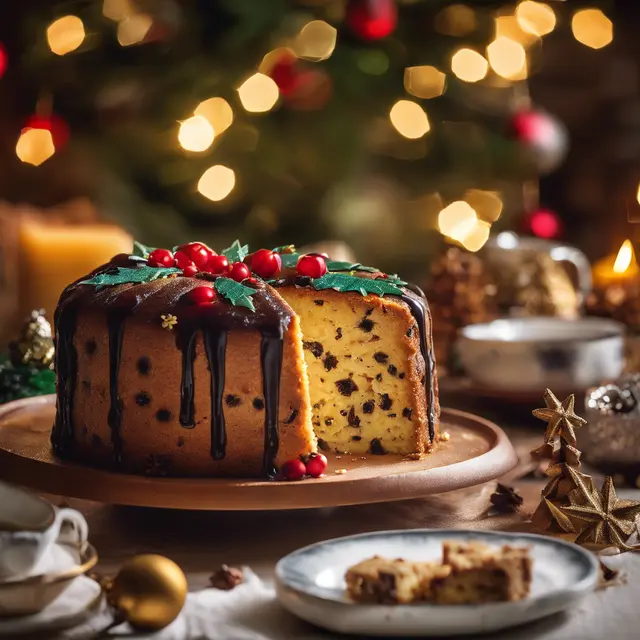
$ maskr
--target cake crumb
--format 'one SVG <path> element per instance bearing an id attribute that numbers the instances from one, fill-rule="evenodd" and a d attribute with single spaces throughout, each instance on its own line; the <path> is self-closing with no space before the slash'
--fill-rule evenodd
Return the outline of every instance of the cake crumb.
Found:
<path id="1" fill-rule="evenodd" d="M 342 469 L 337 469 L 333 472 L 338 475 L 343 475 L 347 473 L 347 469 L 341 468 Z"/>

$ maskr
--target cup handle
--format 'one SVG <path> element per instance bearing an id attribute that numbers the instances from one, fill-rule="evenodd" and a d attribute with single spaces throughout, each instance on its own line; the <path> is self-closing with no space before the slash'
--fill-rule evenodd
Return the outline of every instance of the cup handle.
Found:
<path id="1" fill-rule="evenodd" d="M 575 247 L 561 245 L 551 248 L 550 255 L 555 261 L 571 263 L 575 268 L 577 275 L 577 287 L 582 295 L 582 301 L 584 301 L 592 290 L 591 267 L 588 259 L 584 253 Z"/>
<path id="2" fill-rule="evenodd" d="M 57 510 L 56 519 L 56 524 L 58 528 L 58 532 L 57 537 L 60 538 L 63 526 L 66 523 L 71 524 L 76 535 L 76 539 L 72 541 L 81 547 L 88 541 L 88 525 L 83 515 L 74 509 L 66 508 L 61 508 Z"/>

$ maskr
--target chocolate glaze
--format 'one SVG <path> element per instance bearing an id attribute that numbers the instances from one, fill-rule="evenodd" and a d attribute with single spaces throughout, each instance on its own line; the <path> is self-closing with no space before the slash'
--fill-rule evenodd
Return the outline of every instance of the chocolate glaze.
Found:
<path id="1" fill-rule="evenodd" d="M 278 450 L 278 420 L 279 386 L 282 364 L 283 336 L 293 314 L 290 309 L 267 285 L 259 284 L 252 298 L 256 312 L 223 301 L 201 306 L 190 305 L 187 293 L 196 286 L 213 286 L 213 283 L 194 278 L 173 277 L 142 284 L 126 284 L 101 288 L 75 282 L 63 292 L 55 315 L 56 335 L 56 368 L 58 375 L 58 409 L 51 439 L 54 449 L 60 456 L 72 455 L 75 435 L 73 421 L 74 395 L 77 378 L 77 353 L 74 343 L 78 311 L 89 310 L 106 315 L 109 338 L 110 386 L 110 407 L 107 419 L 111 432 L 114 460 L 118 464 L 122 462 L 123 442 L 120 431 L 122 419 L 122 403 L 119 393 L 118 382 L 122 341 L 127 320 L 159 324 L 160 315 L 170 313 L 178 317 L 176 345 L 182 352 L 182 366 L 180 423 L 189 429 L 195 426 L 193 365 L 196 356 L 197 336 L 203 334 L 205 352 L 211 373 L 211 456 L 216 460 L 224 458 L 227 440 L 222 402 L 224 386 L 227 332 L 241 330 L 257 331 L 262 335 L 261 358 L 265 404 L 265 445 L 263 467 L 265 475 L 271 477 L 275 471 L 275 460 Z M 118 266 L 136 268 L 139 264 L 122 254 L 87 276 L 83 280 Z"/>

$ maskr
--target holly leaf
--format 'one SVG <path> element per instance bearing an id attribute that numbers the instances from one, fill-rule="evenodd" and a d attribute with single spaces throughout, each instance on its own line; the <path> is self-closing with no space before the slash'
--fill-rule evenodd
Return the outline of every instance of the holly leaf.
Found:
<path id="1" fill-rule="evenodd" d="M 331 260 L 327 261 L 327 270 L 331 272 L 340 271 L 359 271 L 375 273 L 375 272 L 379 272 L 379 269 L 372 267 L 365 266 L 359 263 L 353 263 L 346 261 L 334 261 Z"/>
<path id="2" fill-rule="evenodd" d="M 135 240 L 134 239 L 133 246 L 134 244 L 133 252 L 133 256 L 140 257 L 146 259 L 153 250 L 154 252 L 154 248 L 145 245 Z"/>
<path id="3" fill-rule="evenodd" d="M 295 245 L 291 244 L 287 245 L 285 245 L 279 246 L 273 249 L 272 251 L 282 254 L 283 252 L 286 254 L 296 253 L 296 249 Z"/>
<path id="4" fill-rule="evenodd" d="M 249 252 L 249 248 L 248 245 L 240 245 L 239 241 L 235 240 L 233 244 L 229 247 L 223 250 L 222 253 L 229 261 L 229 263 L 238 262 L 243 262 Z"/>
<path id="5" fill-rule="evenodd" d="M 285 268 L 296 267 L 297 263 L 300 256 L 296 253 L 291 254 L 280 254 L 282 262 L 282 267 Z"/>
<path id="6" fill-rule="evenodd" d="M 167 277 L 175 273 L 181 273 L 180 269 L 173 267 L 159 267 L 142 266 L 137 268 L 119 267 L 114 267 L 87 280 L 83 280 L 78 284 L 92 285 L 101 288 L 107 286 L 115 286 L 130 283 L 144 283 Z"/>
<path id="7" fill-rule="evenodd" d="M 218 277 L 213 284 L 216 291 L 234 306 L 243 306 L 255 312 L 255 307 L 250 297 L 255 294 L 256 290 L 246 286 L 229 278 L 223 277 Z"/>
<path id="8" fill-rule="evenodd" d="M 313 280 L 313 285 L 316 290 L 333 289 L 341 292 L 352 291 L 360 292 L 363 296 L 370 293 L 382 296 L 386 294 L 399 295 L 403 295 L 403 291 L 395 284 L 386 279 L 375 279 L 363 278 L 347 274 L 337 273 L 328 273 L 320 278 Z"/>

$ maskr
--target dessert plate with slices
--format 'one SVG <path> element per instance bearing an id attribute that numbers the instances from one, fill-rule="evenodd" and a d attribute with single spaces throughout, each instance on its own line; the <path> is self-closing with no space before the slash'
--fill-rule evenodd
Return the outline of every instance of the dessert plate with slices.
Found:
<path id="1" fill-rule="evenodd" d="M 276 568 L 276 593 L 283 606 L 297 616 L 316 625 L 338 632 L 370 636 L 403 636 L 438 637 L 462 634 L 484 634 L 533 621 L 574 606 L 596 587 L 600 575 L 596 556 L 576 545 L 549 537 L 526 534 L 479 531 L 422 529 L 368 533 L 325 541 L 298 550 L 281 559 Z"/>
<path id="2" fill-rule="evenodd" d="M 327 454 L 329 465 L 323 477 L 306 479 L 298 482 L 270 481 L 260 479 L 152 477 L 108 471 L 58 459 L 51 450 L 50 433 L 55 414 L 55 396 L 44 396 L 16 401 L 0 407 L 0 467 L 6 480 L 49 493 L 118 504 L 186 509 L 229 510 L 266 510 L 322 507 L 390 501 L 420 497 L 483 483 L 504 475 L 517 464 L 517 456 L 505 433 L 491 422 L 464 412 L 443 408 L 440 427 L 449 434 L 449 440 L 440 442 L 433 452 L 417 460 L 387 454 L 362 456 Z"/>

